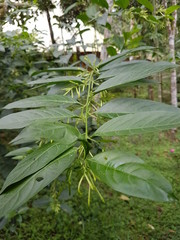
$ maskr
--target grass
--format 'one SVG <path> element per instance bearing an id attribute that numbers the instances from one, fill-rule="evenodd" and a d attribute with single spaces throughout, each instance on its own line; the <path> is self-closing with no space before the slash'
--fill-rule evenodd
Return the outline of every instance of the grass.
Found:
<path id="1" fill-rule="evenodd" d="M 127 198 L 105 186 L 104 184 L 98 183 L 98 187 L 105 199 L 105 203 L 102 203 L 96 193 L 93 193 L 90 207 L 88 207 L 87 200 L 87 191 L 86 184 L 83 184 L 83 195 L 75 194 L 74 197 L 66 201 L 67 206 L 62 204 L 68 212 L 60 211 L 57 215 L 48 208 L 32 208 L 31 202 L 28 204 L 29 208 L 25 213 L 19 214 L 8 223 L 0 232 L 0 240 L 10 239 L 15 240 L 85 240 L 139 240 L 180 240 L 180 212 L 179 201 L 168 203 L 157 203 L 132 197 Z M 173 186 L 174 192 L 177 198 L 180 199 L 180 179 L 179 175 L 180 169 L 180 153 L 179 140 L 171 141 L 167 133 L 153 134 L 144 136 L 122 137 L 119 139 L 113 139 L 112 143 L 108 145 L 109 149 L 115 148 L 123 150 L 127 150 L 136 154 L 146 161 L 150 165 L 159 171 L 170 181 Z M 174 152 L 170 151 L 174 148 Z"/>

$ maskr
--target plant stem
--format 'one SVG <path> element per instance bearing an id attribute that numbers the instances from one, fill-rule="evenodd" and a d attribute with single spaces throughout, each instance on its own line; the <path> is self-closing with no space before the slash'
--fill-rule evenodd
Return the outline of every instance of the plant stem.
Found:
<path id="1" fill-rule="evenodd" d="M 94 73 L 92 70 L 89 76 L 88 86 L 88 90 L 86 102 L 85 109 L 85 137 L 87 141 L 88 137 L 88 124 L 89 108 L 91 100 L 91 94 L 92 96 L 91 91 L 93 88 L 93 73 Z"/>

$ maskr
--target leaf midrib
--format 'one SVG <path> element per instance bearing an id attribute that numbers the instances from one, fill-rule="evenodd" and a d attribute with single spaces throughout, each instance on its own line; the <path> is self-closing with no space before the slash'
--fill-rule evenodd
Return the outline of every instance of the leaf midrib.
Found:
<path id="1" fill-rule="evenodd" d="M 158 189 L 159 189 L 165 193 L 166 193 L 164 189 L 157 186 L 158 185 L 153 185 L 153 183 L 149 182 L 149 178 L 148 180 L 138 177 L 137 176 L 132 174 L 132 175 L 129 174 L 121 170 L 116 168 L 112 168 L 111 166 L 108 166 L 100 162 L 98 162 L 98 164 L 107 168 L 108 169 L 115 171 L 117 171 L 122 174 L 127 175 L 127 177 L 132 176 L 134 178 L 139 179 L 145 182 L 146 184 L 148 181 L 148 184 Z M 92 159 L 88 159 L 88 161 L 92 161 L 91 162 L 96 164 L 97 166 L 97 162 L 95 161 L 90 160 Z M 117 167 L 124 165 L 128 164 L 129 163 L 124 163 L 120 165 Z M 138 164 L 144 165 L 144 163 L 135 163 Z"/>

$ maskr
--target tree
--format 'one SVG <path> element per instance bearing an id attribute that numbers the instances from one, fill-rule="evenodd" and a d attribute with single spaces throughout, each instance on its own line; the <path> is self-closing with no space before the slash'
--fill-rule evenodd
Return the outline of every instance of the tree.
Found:
<path id="1" fill-rule="evenodd" d="M 91 55 L 81 58 L 81 61 L 87 65 L 89 69 L 85 69 L 78 67 L 66 67 L 49 69 L 34 73 L 38 78 L 34 81 L 30 82 L 31 85 L 52 85 L 57 84 L 65 95 L 42 95 L 21 100 L 8 104 L 4 109 L 31 109 L 14 113 L 0 119 L 0 129 L 19 129 L 24 128 L 15 139 L 11 140 L 13 144 L 25 144 L 34 142 L 38 142 L 40 146 L 35 146 L 29 154 L 25 153 L 23 148 L 9 154 L 12 155 L 25 155 L 24 159 L 20 161 L 7 178 L 1 191 L 0 198 L 0 216 L 6 216 L 13 210 L 22 205 L 66 170 L 67 180 L 70 185 L 72 172 L 78 173 L 79 178 L 78 191 L 80 192 L 82 181 L 86 180 L 89 188 L 88 202 L 90 205 L 90 195 L 92 190 L 96 191 L 102 200 L 104 200 L 96 186 L 95 182 L 97 178 L 117 191 L 134 196 L 159 201 L 168 201 L 173 199 L 172 190 L 170 184 L 162 176 L 157 174 L 140 159 L 136 156 L 116 150 L 106 151 L 96 154 L 97 148 L 101 149 L 101 142 L 98 138 L 113 136 L 129 135 L 168 129 L 176 126 L 180 126 L 180 112 L 177 108 L 167 105 L 150 101 L 138 99 L 114 99 L 96 111 L 94 96 L 98 93 L 131 83 L 137 84 L 141 79 L 161 71 L 174 68 L 174 64 L 161 62 L 155 63 L 147 61 L 140 61 L 122 62 L 122 58 L 128 57 L 134 52 L 150 49 L 147 47 L 141 47 L 141 48 L 129 50 L 106 60 L 99 62 L 95 55 Z M 89 127 L 89 122 L 96 116 L 94 115 L 111 119 L 99 127 Z M 65 75 L 66 72 L 76 72 L 75 76 Z M 56 76 L 51 77 L 47 75 L 52 72 L 56 73 Z M 44 77 L 40 78 L 43 72 L 47 72 Z M 73 97 L 77 92 L 77 99 Z M 62 103 L 64 107 L 59 108 Z M 57 211 L 58 206 L 54 207 Z M 67 93 L 71 93 L 70 97 Z"/>
<path id="2" fill-rule="evenodd" d="M 168 2 L 165 0 L 164 1 L 164 5 L 166 9 L 166 13 L 168 14 L 172 12 L 173 18 L 174 19 L 168 20 L 167 25 L 168 31 L 169 43 L 170 57 L 171 61 L 175 64 L 176 63 L 175 54 L 175 39 L 177 28 L 176 24 L 177 22 L 177 8 L 178 10 L 177 2 L 176 0 L 172 0 L 172 6 L 168 8 Z M 171 102 L 173 106 L 177 107 L 177 76 L 176 69 L 173 69 L 171 73 Z"/>
<path id="3" fill-rule="evenodd" d="M 52 2 L 51 0 L 47 0 L 43 1 L 41 0 L 37 0 L 37 3 L 39 10 L 44 11 L 46 14 L 49 28 L 51 40 L 52 44 L 55 44 L 56 42 L 54 36 L 54 34 L 51 21 L 50 13 L 49 11 L 55 8 L 55 6 Z"/>
<path id="4" fill-rule="evenodd" d="M 101 58 L 102 60 L 106 59 L 108 55 L 107 52 L 106 45 L 103 44 L 102 46 L 101 53 Z M 110 32 L 106 27 L 104 30 L 104 40 L 108 39 L 108 37 L 109 39 L 111 34 Z M 108 7 L 107 14 L 109 14 L 112 10 L 113 4 L 113 0 L 109 0 L 107 1 L 108 3 L 109 9 Z M 107 20 L 108 24 L 112 25 L 111 24 L 112 22 L 112 18 L 110 15 Z"/>

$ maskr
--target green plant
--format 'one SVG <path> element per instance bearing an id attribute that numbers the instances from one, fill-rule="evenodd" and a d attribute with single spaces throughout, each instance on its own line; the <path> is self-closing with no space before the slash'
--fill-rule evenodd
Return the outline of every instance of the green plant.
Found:
<path id="1" fill-rule="evenodd" d="M 114 99 L 101 107 L 96 96 L 97 92 L 102 94 L 113 88 L 131 84 L 146 83 L 145 79 L 158 72 L 173 68 L 176 66 L 167 62 L 151 62 L 142 60 L 127 62 L 123 62 L 129 55 L 142 50 L 151 50 L 151 47 L 142 47 L 132 50 L 127 50 L 115 56 L 101 62 L 93 55 L 82 57 L 81 61 L 86 65 L 86 69 L 74 66 L 48 69 L 34 73 L 38 78 L 28 84 L 33 85 L 57 85 L 62 95 L 42 95 L 21 100 L 8 104 L 4 109 L 29 109 L 24 111 L 14 113 L 0 119 L 0 129 L 19 129 L 24 128 L 11 143 L 15 145 L 31 143 L 32 149 L 22 148 L 8 154 L 25 156 L 11 172 L 8 176 L 1 190 L 0 199 L 0 216 L 7 216 L 11 211 L 16 209 L 26 202 L 55 179 L 66 170 L 67 181 L 70 187 L 72 173 L 76 172 L 79 178 L 78 190 L 81 194 L 81 185 L 84 179 L 89 185 L 88 196 L 88 204 L 90 204 L 90 198 L 91 190 L 95 190 L 103 201 L 103 198 L 96 186 L 96 179 L 100 180 L 119 192 L 129 195 L 156 201 L 168 201 L 174 199 L 171 186 L 167 180 L 148 166 L 138 156 L 116 150 L 104 151 L 96 155 L 101 148 L 101 137 L 128 135 L 171 129 L 180 125 L 180 109 L 164 104 L 140 99 Z M 60 72 L 61 76 L 44 76 L 42 72 Z M 97 124 L 107 119 L 111 118 L 94 131 Z M 52 207 L 58 211 L 58 204 Z M 68 73 L 77 73 L 72 76 Z"/>

